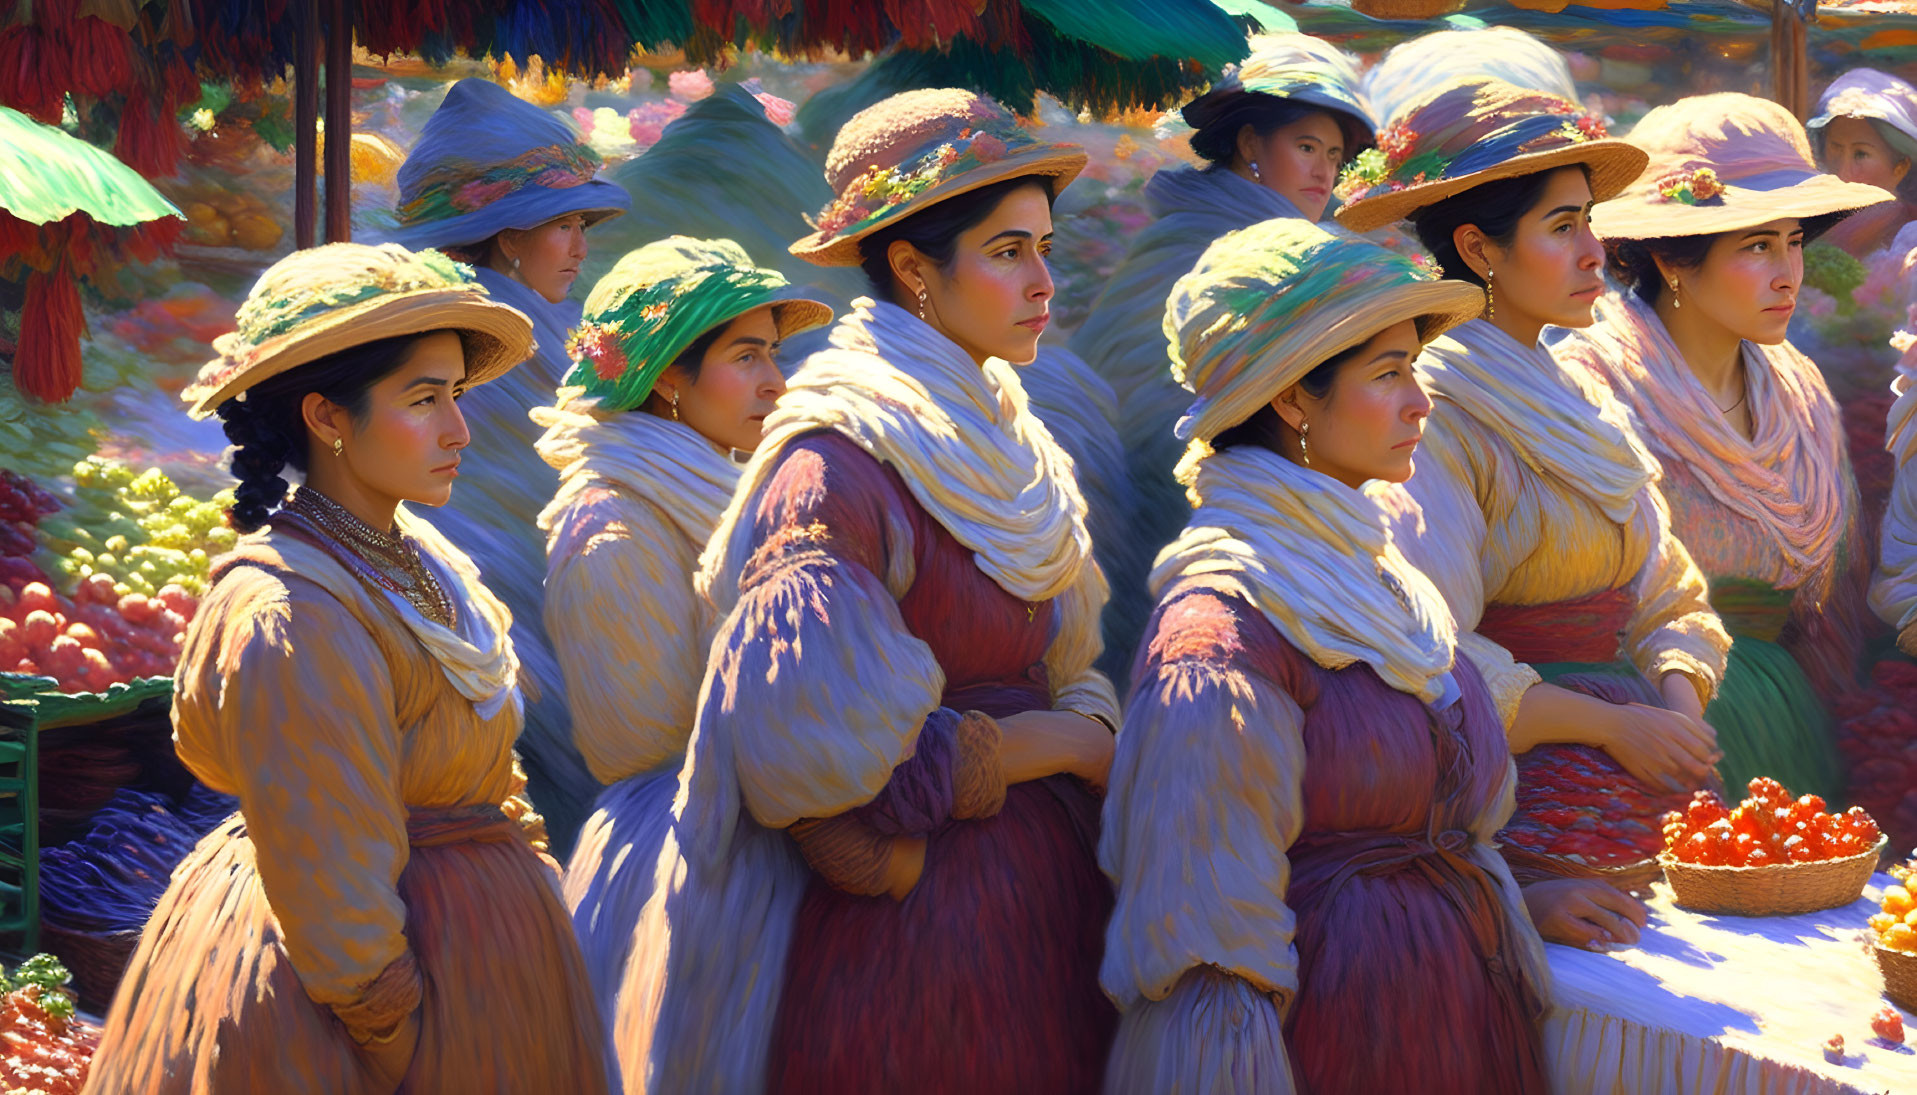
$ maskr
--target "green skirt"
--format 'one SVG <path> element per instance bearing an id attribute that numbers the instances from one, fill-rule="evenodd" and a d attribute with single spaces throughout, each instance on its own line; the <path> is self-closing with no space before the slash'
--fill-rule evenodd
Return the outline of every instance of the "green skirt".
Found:
<path id="1" fill-rule="evenodd" d="M 1762 775 L 1777 779 L 1796 795 L 1815 793 L 1834 808 L 1843 799 L 1844 783 L 1842 765 L 1835 746 L 1830 714 L 1795 659 L 1778 644 L 1746 635 L 1735 638 L 1718 695 L 1705 711 L 1705 719 L 1715 730 L 1724 758 L 1719 767 L 1732 799 L 1743 798 L 1748 780 Z"/>

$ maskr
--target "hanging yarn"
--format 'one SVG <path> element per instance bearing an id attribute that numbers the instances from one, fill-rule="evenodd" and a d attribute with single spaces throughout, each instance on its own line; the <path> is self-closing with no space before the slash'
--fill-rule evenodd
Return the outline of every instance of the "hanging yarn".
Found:
<path id="1" fill-rule="evenodd" d="M 79 292 L 73 278 L 62 268 L 50 272 L 36 271 L 28 274 L 18 350 L 12 366 L 15 385 L 23 393 L 46 402 L 64 402 L 78 387 L 83 373 L 79 342 L 85 324 Z"/>
<path id="2" fill-rule="evenodd" d="M 59 70 L 67 75 L 67 89 L 76 95 L 98 98 L 125 89 L 133 80 L 132 56 L 133 42 L 127 31 L 96 16 L 88 16 L 74 20 L 64 36 L 67 60 Z"/>
<path id="3" fill-rule="evenodd" d="M 63 89 L 47 76 L 64 60 L 64 51 L 46 30 L 39 25 L 23 24 L 0 30 L 0 105 L 10 106 L 44 123 L 56 124 L 60 123 L 64 102 Z"/>

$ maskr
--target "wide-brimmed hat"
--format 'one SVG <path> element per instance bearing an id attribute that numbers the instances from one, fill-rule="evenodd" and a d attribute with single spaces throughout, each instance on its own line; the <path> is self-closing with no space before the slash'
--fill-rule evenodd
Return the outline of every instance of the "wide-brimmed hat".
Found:
<path id="1" fill-rule="evenodd" d="M 837 196 L 814 221 L 817 231 L 790 246 L 791 253 L 822 266 L 859 265 L 860 239 L 936 203 L 1003 180 L 1025 176 L 1054 176 L 1054 193 L 1064 188 L 1084 167 L 1088 157 L 1078 145 L 1046 142 L 1024 129 L 1010 112 L 987 97 L 959 89 L 924 89 L 893 95 L 854 115 L 840 131 L 826 159 L 825 176 Z"/>
<path id="2" fill-rule="evenodd" d="M 1167 302 L 1164 322 L 1174 379 L 1197 396 L 1174 431 L 1181 440 L 1204 441 L 1245 420 L 1323 362 L 1403 320 L 1415 320 L 1421 345 L 1483 312 L 1485 297 L 1476 285 L 1442 278 L 1441 272 L 1353 234 L 1294 218 L 1279 218 L 1227 234 L 1212 243 L 1191 271 L 1176 283 Z"/>
<path id="3" fill-rule="evenodd" d="M 778 271 L 755 265 L 742 247 L 729 239 L 705 240 L 675 235 L 629 252 L 597 283 L 587 298 L 583 321 L 566 344 L 573 366 L 563 383 L 580 387 L 605 410 L 624 411 L 642 405 L 661 374 L 686 348 L 704 334 L 760 306 L 771 305 L 779 339 L 825 325 L 834 317 L 831 306 L 798 294 Z"/>
<path id="4" fill-rule="evenodd" d="M 340 351 L 382 339 L 446 329 L 458 332 L 464 342 L 467 372 L 462 387 L 469 389 L 499 377 L 527 358 L 533 350 L 531 321 L 521 312 L 490 297 L 467 268 L 436 251 L 413 252 L 399 246 L 337 243 L 294 252 L 263 272 L 237 313 L 237 329 L 213 340 L 218 357 L 208 363 L 182 395 L 193 418 L 205 418 L 227 400 L 272 377 Z"/>
<path id="5" fill-rule="evenodd" d="M 1549 93 L 1525 89 L 1494 78 L 1473 75 L 1439 86 L 1379 131 L 1377 147 L 1360 155 L 1342 174 L 1336 193 L 1345 204 L 1334 214 L 1339 223 L 1355 231 L 1368 231 L 1401 220 L 1415 211 L 1489 182 L 1578 165 L 1587 167 L 1594 199 L 1601 201 L 1622 191 L 1642 171 L 1646 154 L 1624 141 L 1610 138 L 1603 121 L 1574 102 Z"/>
<path id="6" fill-rule="evenodd" d="M 1801 218 L 1854 210 L 1894 200 L 1892 193 L 1871 185 L 1848 183 L 1816 167 L 1804 128 L 1790 112 L 1774 102 L 1741 93 L 1718 93 L 1688 97 L 1648 112 L 1632 132 L 1631 139 L 1651 156 L 1647 167 L 1624 194 L 1593 209 L 1592 228 L 1606 239 L 1643 239 L 1711 234 L 1756 226 L 1785 217 Z"/>
<path id="7" fill-rule="evenodd" d="M 1395 118 L 1432 91 L 1456 79 L 1471 76 L 1491 76 L 1518 87 L 1549 93 L 1574 102 L 1579 97 L 1565 56 L 1543 41 L 1513 26 L 1436 30 L 1393 46 L 1363 76 L 1362 89 L 1370 106 L 1383 119 Z"/>
<path id="8" fill-rule="evenodd" d="M 457 82 L 423 128 L 419 139 L 397 173 L 399 226 L 392 239 L 410 248 L 469 246 L 484 241 L 507 229 L 530 229 L 565 215 L 584 214 L 589 225 L 629 210 L 631 198 L 624 188 L 594 177 L 604 162 L 565 122 L 486 79 L 468 78 Z"/>
<path id="9" fill-rule="evenodd" d="M 1856 68 L 1848 71 L 1832 82 L 1820 98 L 1815 116 L 1804 124 L 1808 133 L 1816 134 L 1837 118 L 1850 117 L 1882 122 L 1903 137 L 1905 147 L 1898 149 L 1899 153 L 1917 159 L 1917 87 L 1893 75 L 1871 68 Z"/>
<path id="10" fill-rule="evenodd" d="M 1252 52 L 1242 64 L 1228 67 L 1210 89 L 1183 107 L 1180 115 L 1194 129 L 1203 129 L 1252 95 L 1305 102 L 1324 109 L 1364 138 L 1346 151 L 1351 155 L 1373 142 L 1377 120 L 1359 88 L 1361 78 L 1351 58 L 1321 39 L 1298 33 L 1262 35 L 1250 41 Z"/>

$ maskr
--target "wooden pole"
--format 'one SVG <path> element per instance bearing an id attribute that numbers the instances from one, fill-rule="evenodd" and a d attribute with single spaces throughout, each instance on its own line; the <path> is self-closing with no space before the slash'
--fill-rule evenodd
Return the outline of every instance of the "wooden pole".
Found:
<path id="1" fill-rule="evenodd" d="M 1808 119 L 1811 109 L 1806 18 L 1794 0 L 1772 0 L 1771 57 L 1773 72 L 1773 98 L 1802 121 Z"/>
<path id="2" fill-rule="evenodd" d="M 327 242 L 345 242 L 351 240 L 351 72 L 354 14 L 354 0 L 326 0 L 329 19 L 326 43 L 325 188 L 326 236 Z"/>
<path id="3" fill-rule="evenodd" d="M 296 248 L 305 249 L 315 245 L 317 216 L 317 169 L 316 136 L 318 117 L 319 73 L 319 0 L 298 0 L 296 12 L 294 143 L 296 172 L 294 225 Z"/>

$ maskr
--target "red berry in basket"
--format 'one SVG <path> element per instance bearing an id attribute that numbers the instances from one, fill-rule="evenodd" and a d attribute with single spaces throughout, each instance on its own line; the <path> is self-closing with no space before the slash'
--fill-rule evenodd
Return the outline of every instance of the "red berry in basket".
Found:
<path id="1" fill-rule="evenodd" d="M 1906 1037 L 1901 1015 L 1894 1007 L 1885 1006 L 1872 1016 L 1871 1029 L 1877 1037 L 1893 1043 L 1902 1043 Z"/>
<path id="2" fill-rule="evenodd" d="M 1753 867 L 1775 865 L 1778 861 L 1777 857 L 1768 847 L 1759 846 L 1752 849 L 1743 865 Z"/>
<path id="3" fill-rule="evenodd" d="M 1722 801 L 1711 791 L 1698 791 L 1685 808 L 1685 819 L 1694 828 L 1704 828 L 1727 816 L 1729 812 Z"/>
<path id="4" fill-rule="evenodd" d="M 1834 1034 L 1823 1046 L 1824 1055 L 1826 1060 L 1832 1063 L 1842 1063 L 1845 1056 L 1845 1042 L 1841 1034 Z"/>
<path id="5" fill-rule="evenodd" d="M 1801 814 L 1806 816 L 1821 814 L 1826 811 L 1826 803 L 1822 797 L 1814 794 L 1805 794 L 1797 799 L 1794 805 Z"/>
<path id="6" fill-rule="evenodd" d="M 43 610 L 51 614 L 59 608 L 56 598 L 49 586 L 41 582 L 34 582 L 26 585 L 19 591 L 17 603 L 21 612 L 31 612 L 35 610 Z"/>
<path id="7" fill-rule="evenodd" d="M 1700 864 L 1707 862 L 1711 841 L 1709 834 L 1702 832 L 1694 832 L 1685 839 L 1678 852 L 1678 858 L 1684 862 Z"/>

